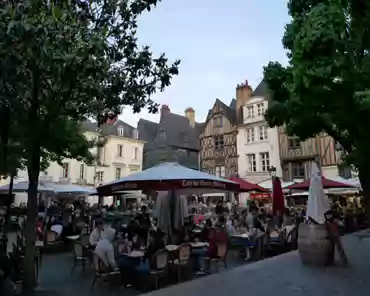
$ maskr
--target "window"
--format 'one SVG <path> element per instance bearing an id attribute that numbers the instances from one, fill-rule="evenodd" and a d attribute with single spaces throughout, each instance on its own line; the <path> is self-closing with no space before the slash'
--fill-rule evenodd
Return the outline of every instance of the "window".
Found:
<path id="1" fill-rule="evenodd" d="M 124 127 L 120 126 L 119 126 L 117 130 L 118 136 L 119 136 L 123 137 L 124 135 Z"/>
<path id="2" fill-rule="evenodd" d="M 134 147 L 133 152 L 133 159 L 136 160 L 138 159 L 138 147 Z"/>
<path id="3" fill-rule="evenodd" d="M 264 108 L 264 103 L 261 103 L 257 104 L 257 116 L 261 116 L 264 115 L 265 111 Z"/>
<path id="4" fill-rule="evenodd" d="M 165 141 L 166 138 L 165 131 L 160 131 L 160 132 L 159 136 L 161 141 Z"/>
<path id="5" fill-rule="evenodd" d="M 259 138 L 262 142 L 262 140 L 267 140 L 268 138 L 268 130 L 267 126 L 260 126 L 259 129 Z"/>
<path id="6" fill-rule="evenodd" d="M 301 162 L 296 162 L 292 163 L 292 176 L 293 180 L 295 178 L 300 179 L 305 178 L 305 168 L 303 163 Z"/>
<path id="7" fill-rule="evenodd" d="M 121 177 L 121 168 L 116 168 L 116 179 L 120 179 Z"/>
<path id="8" fill-rule="evenodd" d="M 288 149 L 299 149 L 300 147 L 300 142 L 298 138 L 294 137 L 288 137 Z"/>
<path id="9" fill-rule="evenodd" d="M 250 128 L 249 128 L 246 130 L 247 134 L 247 143 L 249 143 L 254 142 L 255 136 L 254 131 L 254 127 Z"/>
<path id="10" fill-rule="evenodd" d="M 217 127 L 222 127 L 223 125 L 223 118 L 222 116 L 218 116 L 214 118 L 214 126 Z"/>
<path id="11" fill-rule="evenodd" d="M 263 172 L 267 172 L 269 170 L 270 166 L 269 153 L 267 152 L 262 152 L 264 153 L 260 153 L 260 159 L 261 169 Z"/>
<path id="12" fill-rule="evenodd" d="M 256 158 L 255 154 L 247 154 L 248 168 L 248 172 L 256 172 L 257 170 L 256 162 Z"/>
<path id="13" fill-rule="evenodd" d="M 352 178 L 352 168 L 349 166 L 341 165 L 337 167 L 339 168 L 339 176 L 343 178 L 348 179 Z"/>
<path id="14" fill-rule="evenodd" d="M 215 169 L 215 175 L 219 177 L 225 177 L 225 166 L 216 166 Z"/>
<path id="15" fill-rule="evenodd" d="M 104 172 L 100 171 L 98 172 L 96 172 L 96 179 L 98 183 L 103 183 L 104 181 Z"/>
<path id="16" fill-rule="evenodd" d="M 254 117 L 254 106 L 251 106 L 247 107 L 247 118 L 251 118 Z"/>
<path id="17" fill-rule="evenodd" d="M 63 171 L 62 172 L 62 177 L 64 178 L 68 178 L 69 176 L 69 163 L 63 163 L 62 166 Z"/>
<path id="18" fill-rule="evenodd" d="M 84 179 L 85 165 L 84 164 L 80 164 L 80 175 L 79 176 L 81 180 Z"/>
<path id="19" fill-rule="evenodd" d="M 119 157 L 123 157 L 123 145 L 119 144 L 118 143 L 117 150 L 117 156 Z"/>
<path id="20" fill-rule="evenodd" d="M 221 136 L 217 136 L 214 138 L 215 144 L 215 149 L 222 149 L 224 146 L 224 138 L 221 134 Z"/>
<path id="21" fill-rule="evenodd" d="M 133 139 L 138 139 L 139 138 L 139 134 L 138 129 L 133 129 L 132 134 Z"/>

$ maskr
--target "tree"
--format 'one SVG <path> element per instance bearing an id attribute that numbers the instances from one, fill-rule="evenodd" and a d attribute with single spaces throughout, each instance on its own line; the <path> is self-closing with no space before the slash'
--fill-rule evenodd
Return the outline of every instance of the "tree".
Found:
<path id="1" fill-rule="evenodd" d="M 32 289 L 35 285 L 35 277 L 33 263 L 34 253 L 37 186 L 41 161 L 59 159 L 65 157 L 92 160 L 88 150 L 92 145 L 83 137 L 79 122 L 91 117 L 99 119 L 106 110 L 114 110 L 123 105 L 130 105 L 135 113 L 146 107 L 152 112 L 157 112 L 159 106 L 149 97 L 157 91 L 163 91 L 170 83 L 172 76 L 178 74 L 179 60 L 170 65 L 164 54 L 157 58 L 153 57 L 149 47 L 138 48 L 136 33 L 138 18 L 145 10 L 149 10 L 157 4 L 158 0 L 112 0 L 58 1 L 35 0 L 31 1 L 3 1 L 0 5 L 0 64 L 2 68 L 0 98 L 8 98 L 12 109 L 12 118 L 19 127 L 19 142 L 24 150 L 24 157 L 29 179 L 28 201 L 26 230 L 25 278 L 25 289 Z"/>
<path id="2" fill-rule="evenodd" d="M 364 192 L 366 208 L 370 214 L 370 160 L 368 153 L 370 142 L 370 53 L 370 2 L 365 0 L 290 0 L 288 4 L 289 13 L 293 20 L 286 27 L 285 34 L 282 41 L 288 52 L 289 63 L 287 68 L 276 62 L 270 62 L 264 70 L 264 76 L 270 92 L 272 103 L 267 112 L 266 117 L 271 127 L 285 125 L 288 134 L 298 136 L 302 141 L 323 132 L 328 134 L 343 147 L 347 161 L 358 169 L 361 182 Z"/>

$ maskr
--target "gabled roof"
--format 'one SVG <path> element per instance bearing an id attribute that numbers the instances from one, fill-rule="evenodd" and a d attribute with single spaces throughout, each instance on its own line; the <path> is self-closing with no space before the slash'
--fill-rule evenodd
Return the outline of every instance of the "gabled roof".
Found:
<path id="1" fill-rule="evenodd" d="M 236 110 L 236 101 L 237 100 L 233 99 L 232 100 L 229 106 L 228 106 L 219 99 L 216 99 L 216 100 L 213 106 L 215 106 L 217 103 L 224 112 L 225 117 L 229 120 L 231 124 L 235 125 L 237 123 Z M 206 120 L 206 123 L 210 120 L 213 114 L 212 113 L 213 108 L 208 111 L 208 112 Z"/>
<path id="2" fill-rule="evenodd" d="M 267 85 L 263 79 L 253 92 L 253 97 L 266 97 L 268 93 L 268 89 Z"/>
<path id="3" fill-rule="evenodd" d="M 156 140 L 159 131 L 164 132 L 165 134 L 165 140 L 161 142 L 166 145 L 171 146 L 178 148 L 193 150 L 200 150 L 199 135 L 203 128 L 204 123 L 195 123 L 194 129 L 190 124 L 188 118 L 184 116 L 172 113 L 169 111 L 165 111 L 167 112 L 162 112 L 160 121 L 161 122 L 157 123 L 142 119 L 140 119 L 138 125 L 139 137 L 140 139 L 148 142 L 152 142 Z"/>
<path id="4" fill-rule="evenodd" d="M 100 126 L 100 128 L 102 135 L 106 136 L 111 135 L 119 136 L 118 129 L 118 128 L 123 127 L 123 136 L 127 138 L 133 138 L 134 133 L 132 132 L 136 129 L 135 128 L 128 124 L 120 120 L 118 120 L 115 124 L 109 125 L 104 125 Z M 92 132 L 98 133 L 98 127 L 97 122 L 88 121 L 84 121 L 82 124 L 82 128 L 87 131 Z"/>

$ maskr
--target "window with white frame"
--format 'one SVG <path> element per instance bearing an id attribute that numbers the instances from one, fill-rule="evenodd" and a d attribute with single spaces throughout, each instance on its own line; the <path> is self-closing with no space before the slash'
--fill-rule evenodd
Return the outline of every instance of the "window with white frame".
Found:
<path id="1" fill-rule="evenodd" d="M 117 156 L 119 157 L 123 157 L 123 145 L 119 144 L 117 146 Z"/>
<path id="2" fill-rule="evenodd" d="M 123 137 L 124 135 L 124 127 L 123 126 L 119 126 L 117 129 L 118 136 L 119 136 Z"/>
<path id="3" fill-rule="evenodd" d="M 264 103 L 261 103 L 257 104 L 257 116 L 261 116 L 264 115 L 265 111 L 264 108 Z"/>
<path id="4" fill-rule="evenodd" d="M 79 176 L 81 180 L 84 179 L 85 175 L 84 173 L 85 171 L 85 165 L 84 164 L 80 164 L 80 172 Z"/>
<path id="5" fill-rule="evenodd" d="M 247 162 L 248 167 L 247 165 L 248 172 L 256 172 L 257 170 L 256 159 L 256 155 L 254 154 L 247 154 L 247 160 L 248 164 Z"/>
<path id="6" fill-rule="evenodd" d="M 62 177 L 64 178 L 68 178 L 69 176 L 69 163 L 63 163 L 62 166 Z"/>
<path id="7" fill-rule="evenodd" d="M 247 118 L 250 118 L 254 117 L 254 106 L 248 106 L 247 109 Z"/>
<path id="8" fill-rule="evenodd" d="M 254 127 L 250 128 L 248 128 L 246 129 L 247 139 L 247 143 L 249 143 L 254 142 L 255 138 L 254 129 Z"/>
<path id="9" fill-rule="evenodd" d="M 269 154 L 268 152 L 262 152 L 264 153 L 260 153 L 260 159 L 261 171 L 266 172 L 268 171 L 270 167 L 270 163 Z"/>
<path id="10" fill-rule="evenodd" d="M 225 166 L 216 166 L 215 169 L 215 175 L 221 177 L 225 177 Z"/>
<path id="11" fill-rule="evenodd" d="M 138 147 L 134 147 L 133 152 L 133 159 L 136 160 L 138 159 L 138 155 L 139 151 Z"/>
<path id="12" fill-rule="evenodd" d="M 295 179 L 305 178 L 305 167 L 303 162 L 292 162 L 291 164 L 291 168 L 292 178 Z"/>
<path id="13" fill-rule="evenodd" d="M 121 168 L 116 168 L 116 179 L 120 179 L 121 177 Z"/>
<path id="14" fill-rule="evenodd" d="M 96 181 L 99 183 L 103 183 L 104 181 L 104 173 L 103 171 L 100 171 L 96 172 Z"/>
<path id="15" fill-rule="evenodd" d="M 268 138 L 268 127 L 266 126 L 260 126 L 259 129 L 259 139 L 262 140 L 267 140 Z"/>

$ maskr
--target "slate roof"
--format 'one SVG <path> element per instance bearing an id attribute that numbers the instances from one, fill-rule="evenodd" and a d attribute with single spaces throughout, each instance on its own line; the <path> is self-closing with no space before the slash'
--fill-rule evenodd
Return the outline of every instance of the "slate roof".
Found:
<path id="1" fill-rule="evenodd" d="M 267 85 L 263 79 L 253 92 L 253 97 L 264 97 L 268 94 L 268 90 Z"/>
<path id="2" fill-rule="evenodd" d="M 160 122 L 157 123 L 143 119 L 139 119 L 138 125 L 139 139 L 148 142 L 147 149 L 153 145 L 171 146 L 174 147 L 184 149 L 199 151 L 200 149 L 199 135 L 203 128 L 203 123 L 196 123 L 194 128 L 190 125 L 188 117 L 172 113 L 169 111 L 164 111 L 161 115 Z M 165 139 L 159 139 L 159 132 L 165 132 Z"/>
<path id="3" fill-rule="evenodd" d="M 133 138 L 134 133 L 132 132 L 136 129 L 134 127 L 120 120 L 118 120 L 115 124 L 111 125 L 104 125 L 100 126 L 101 132 L 103 136 L 113 135 L 120 136 L 118 132 L 118 127 L 123 127 L 124 134 L 123 136 L 127 138 Z M 82 128 L 87 131 L 94 132 L 98 132 L 98 127 L 97 122 L 87 121 L 86 121 L 82 123 Z"/>
<path id="4" fill-rule="evenodd" d="M 225 117 L 229 120 L 231 124 L 235 125 L 237 123 L 236 108 L 236 100 L 234 99 L 233 98 L 229 105 L 229 106 L 224 103 L 219 99 L 216 99 L 214 105 L 219 104 L 220 106 L 224 111 Z M 208 112 L 206 120 L 206 122 L 208 122 L 212 116 L 212 110 L 211 108 Z"/>

